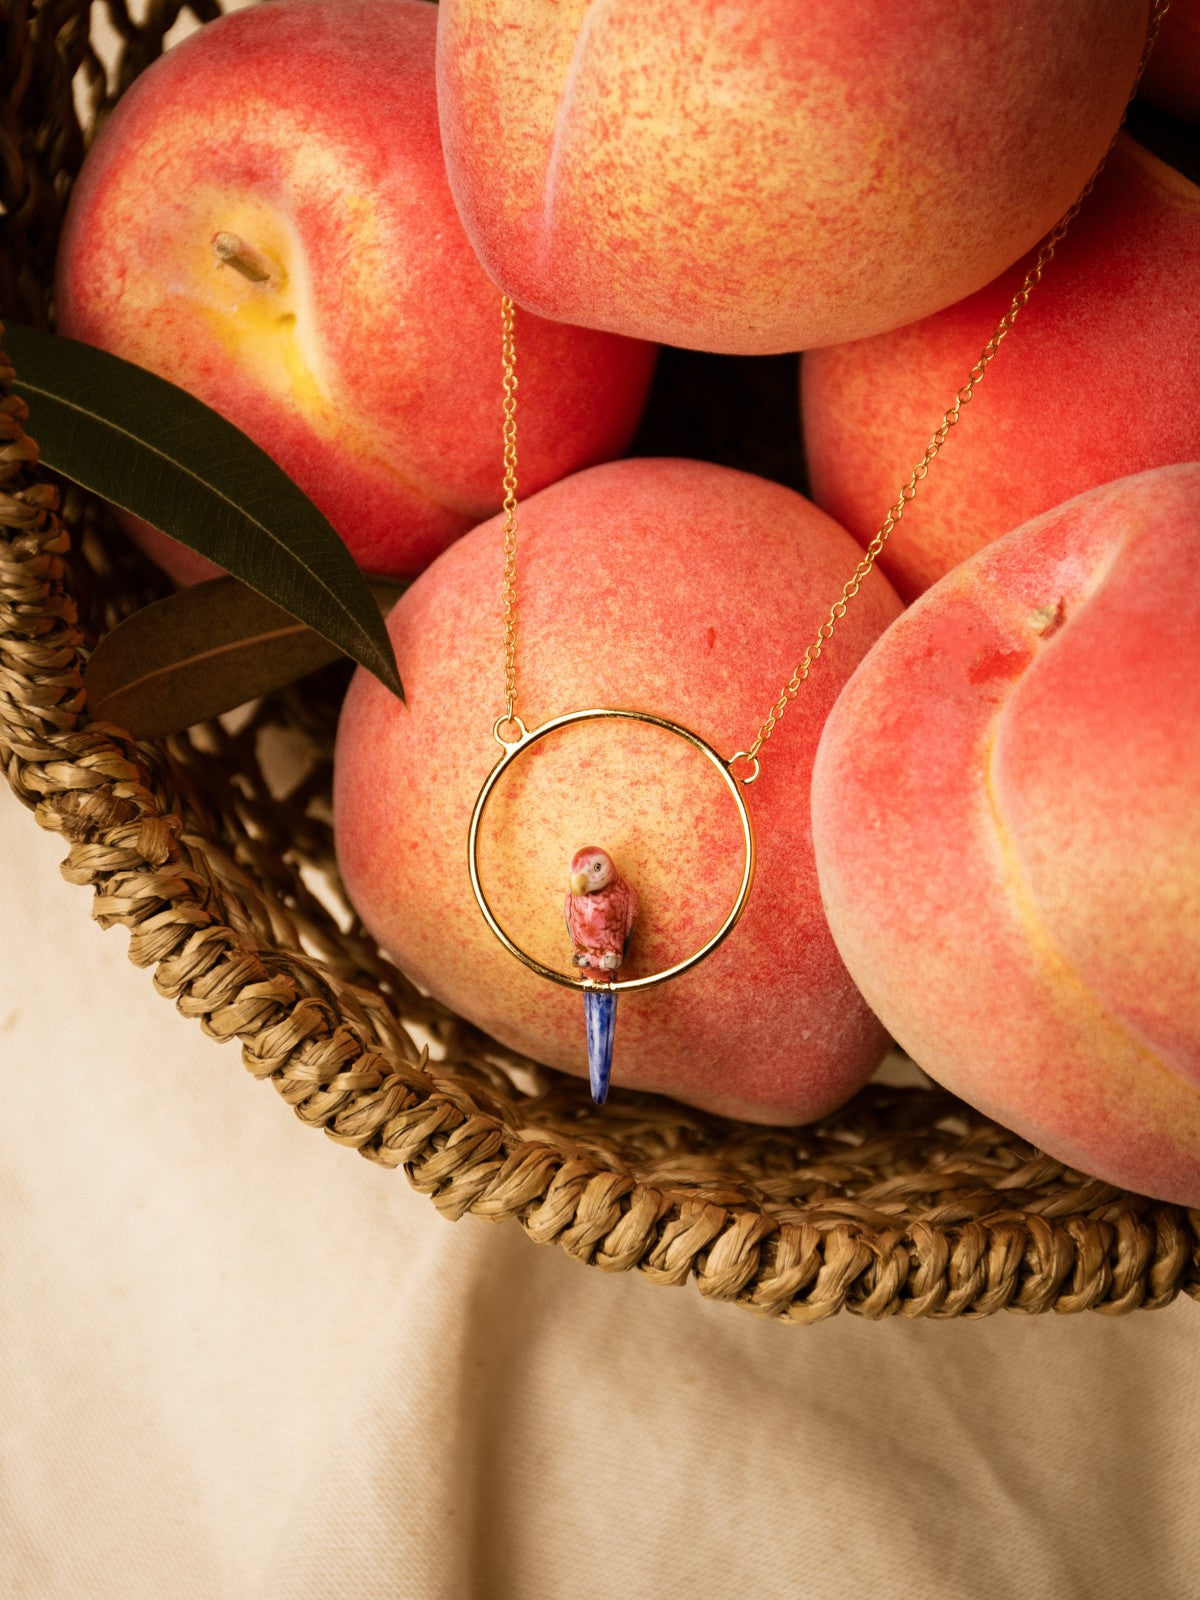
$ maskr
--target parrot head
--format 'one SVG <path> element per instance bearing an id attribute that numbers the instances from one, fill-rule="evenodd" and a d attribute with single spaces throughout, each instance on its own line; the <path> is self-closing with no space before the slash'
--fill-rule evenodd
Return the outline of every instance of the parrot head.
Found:
<path id="1" fill-rule="evenodd" d="M 571 892 L 576 895 L 593 892 L 606 888 L 615 878 L 616 870 L 610 856 L 603 850 L 594 846 L 585 846 L 575 851 L 570 861 L 569 878 Z"/>

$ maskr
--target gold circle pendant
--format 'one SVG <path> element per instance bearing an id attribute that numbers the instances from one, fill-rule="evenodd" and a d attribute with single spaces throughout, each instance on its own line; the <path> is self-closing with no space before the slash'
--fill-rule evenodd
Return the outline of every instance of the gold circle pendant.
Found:
<path id="1" fill-rule="evenodd" d="M 562 986 L 582 990 L 629 991 L 647 989 L 688 972 L 721 944 L 739 920 L 748 898 L 754 875 L 755 847 L 750 816 L 741 791 L 744 781 L 734 777 L 730 769 L 734 761 L 745 758 L 742 752 L 727 761 L 701 737 L 684 726 L 652 713 L 612 708 L 595 708 L 565 713 L 529 731 L 517 716 L 499 718 L 492 729 L 504 752 L 482 786 L 472 813 L 468 844 L 470 877 L 475 898 L 492 932 L 511 954 L 539 975 Z M 718 771 L 737 807 L 743 837 L 744 859 L 741 882 L 733 905 L 721 926 L 702 947 L 681 961 L 659 971 L 637 978 L 604 980 L 555 970 L 526 952 L 499 923 L 487 899 L 480 879 L 478 857 L 481 826 L 485 811 L 498 782 L 511 766 L 540 740 L 559 729 L 577 723 L 607 719 L 633 721 L 653 726 L 680 738 L 702 754 Z M 518 736 L 510 741 L 501 736 L 501 728 L 518 729 Z"/>

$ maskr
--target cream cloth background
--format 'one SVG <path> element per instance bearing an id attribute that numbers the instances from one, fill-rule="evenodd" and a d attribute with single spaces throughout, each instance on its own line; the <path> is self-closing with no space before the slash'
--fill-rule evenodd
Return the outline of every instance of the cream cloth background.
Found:
<path id="1" fill-rule="evenodd" d="M 236 1047 L 209 1042 L 126 961 L 124 935 L 91 924 L 88 892 L 64 884 L 55 869 L 64 852 L 0 786 L 0 1063 L 4 1110 L 0 1134 L 0 1594 L 31 1600 L 467 1600 L 617 1597 L 991 1597 L 1165 1600 L 1196 1596 L 1200 1582 L 1200 1306 L 1186 1299 L 1157 1314 L 872 1325 L 846 1315 L 808 1329 L 777 1326 L 630 1275 L 606 1277 L 527 1240 L 516 1226 L 446 1222 L 404 1182 L 306 1130 L 272 1091 L 243 1072 Z"/>

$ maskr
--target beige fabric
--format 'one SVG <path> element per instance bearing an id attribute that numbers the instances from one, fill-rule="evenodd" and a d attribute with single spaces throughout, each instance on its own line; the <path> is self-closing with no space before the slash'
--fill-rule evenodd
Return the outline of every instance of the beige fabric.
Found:
<path id="1" fill-rule="evenodd" d="M 1200 1568 L 1200 1307 L 1186 1300 L 1159 1314 L 872 1325 L 845 1316 L 809 1329 L 782 1328 L 627 1275 L 609 1279 L 528 1242 L 516 1226 L 445 1222 L 404 1182 L 305 1130 L 277 1097 L 164 1002 L 125 957 L 125 937 L 90 924 L 87 892 L 64 885 L 55 867 L 63 852 L 0 787 L 0 1083 L 0 1594 L 39 1600 L 472 1600 L 476 1597 L 816 1597 L 1191 1600 Z"/>

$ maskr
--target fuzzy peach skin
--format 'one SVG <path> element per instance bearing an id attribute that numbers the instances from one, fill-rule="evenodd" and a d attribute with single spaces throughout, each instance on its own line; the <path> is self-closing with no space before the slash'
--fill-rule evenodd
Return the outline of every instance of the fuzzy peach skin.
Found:
<path id="1" fill-rule="evenodd" d="M 1156 469 L 1094 490 L 1032 521 L 955 570 L 906 612 L 855 672 L 828 720 L 814 764 L 812 819 L 821 892 L 839 950 L 873 1008 L 905 1049 L 937 1080 L 1058 1158 L 1106 1180 L 1173 1202 L 1200 1205 L 1200 545 L 1200 463 Z"/>
<path id="2" fill-rule="evenodd" d="M 980 288 L 1032 245 L 1066 211 L 1111 140 L 1133 82 L 1147 26 L 1146 0 L 983 0 L 949 7 L 930 0 L 459 0 L 443 0 L 439 10 L 439 100 L 448 174 L 467 232 L 492 276 L 523 304 L 543 315 L 691 347 L 752 354 L 807 348 L 861 337 L 917 319 Z"/>
<path id="3" fill-rule="evenodd" d="M 599 466 L 547 489 L 522 505 L 518 574 L 517 709 L 530 728 L 568 711 L 599 706 L 647 710 L 683 722 L 727 756 L 746 745 L 857 561 L 857 547 L 844 531 L 791 490 L 736 471 L 693 461 L 658 459 Z M 368 927 L 411 978 L 503 1042 L 552 1066 L 586 1076 L 582 997 L 529 972 L 493 938 L 472 896 L 467 860 L 468 828 L 477 793 L 500 753 L 491 725 L 505 707 L 501 609 L 502 535 L 498 518 L 473 531 L 441 557 L 400 600 L 389 621 L 408 707 L 355 674 L 338 729 L 334 789 L 337 853 L 348 891 Z M 723 945 L 686 976 L 619 997 L 613 1095 L 624 1086 L 666 1092 L 695 1105 L 768 1123 L 809 1119 L 839 1105 L 880 1061 L 886 1038 L 846 976 L 821 914 L 810 841 L 807 798 L 812 756 L 823 719 L 851 668 L 901 608 L 884 580 L 866 587 L 764 751 L 760 780 L 744 791 L 757 838 L 757 874 L 743 916 Z M 502 926 L 544 963 L 570 973 L 572 948 L 563 917 L 569 859 L 585 843 L 606 848 L 642 903 L 624 978 L 683 961 L 716 931 L 734 902 L 744 857 L 735 804 L 716 769 L 677 737 L 637 724 L 592 723 L 550 736 L 518 759 L 484 816 L 480 877 Z"/>
<path id="4" fill-rule="evenodd" d="M 1138 91 L 1145 99 L 1185 120 L 1200 122 L 1200 0 L 1172 0 Z"/>
<path id="5" fill-rule="evenodd" d="M 417 0 L 274 0 L 209 24 L 166 54 L 125 94 L 85 165 L 70 205 L 55 290 L 61 331 L 144 365 L 195 393 L 256 439 L 316 501 L 366 570 L 395 576 L 415 572 L 499 504 L 500 307 L 498 291 L 486 279 L 457 220 L 442 166 L 434 83 L 436 8 Z M 523 485 L 530 490 L 625 449 L 642 408 L 655 352 L 643 344 L 526 317 L 520 331 Z M 266 281 L 251 280 L 215 252 L 218 233 L 240 238 Z M 156 537 L 155 550 L 179 577 L 212 572 L 206 563 Z"/>
<path id="6" fill-rule="evenodd" d="M 942 453 L 884 550 L 880 565 L 908 600 L 989 541 L 1085 490 L 1135 472 L 1200 457 L 1200 391 L 1192 378 L 1200 353 L 1200 188 L 1123 135 L 1095 189 L 949 436 Z M 1026 260 L 984 291 L 920 323 L 871 340 L 807 354 L 802 363 L 802 419 L 814 499 L 867 544 L 1017 291 L 1031 262 Z"/>

